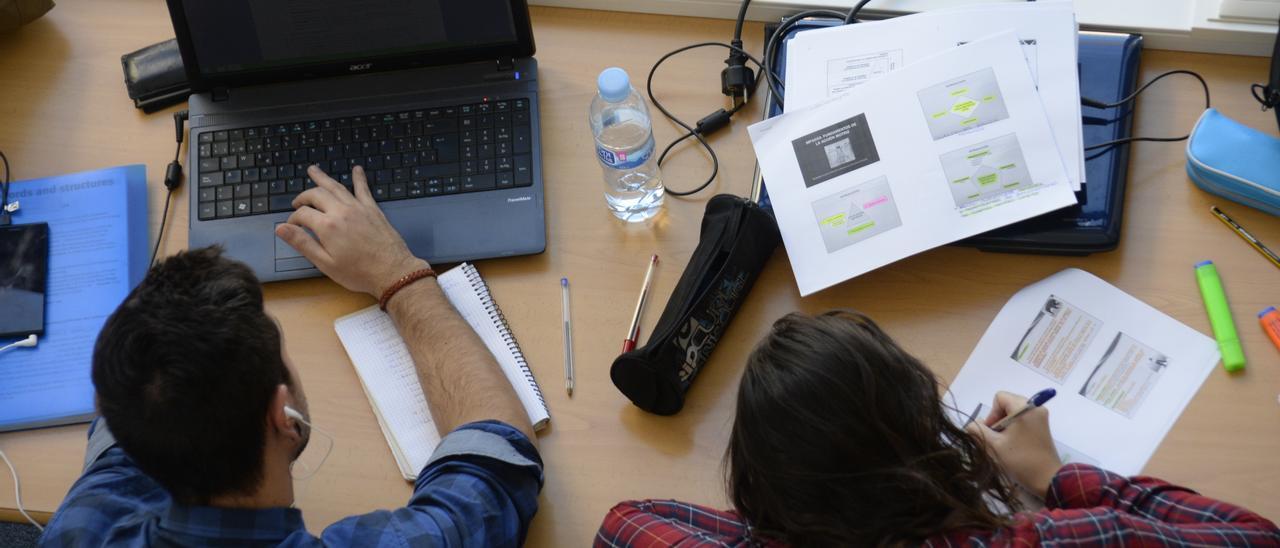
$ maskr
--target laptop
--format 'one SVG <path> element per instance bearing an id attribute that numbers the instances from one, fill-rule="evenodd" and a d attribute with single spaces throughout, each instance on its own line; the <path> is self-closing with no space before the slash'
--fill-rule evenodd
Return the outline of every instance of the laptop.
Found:
<path id="1" fill-rule="evenodd" d="M 546 242 L 535 50 L 526 1 L 518 0 L 166 0 L 193 93 L 189 102 L 189 246 L 222 245 L 228 256 L 248 264 L 263 282 L 319 276 L 317 268 L 273 234 L 275 227 L 289 218 L 293 198 L 314 185 L 305 172 L 313 163 L 350 188 L 352 166 L 363 165 L 376 200 L 414 254 L 438 264 L 543 252 Z"/>

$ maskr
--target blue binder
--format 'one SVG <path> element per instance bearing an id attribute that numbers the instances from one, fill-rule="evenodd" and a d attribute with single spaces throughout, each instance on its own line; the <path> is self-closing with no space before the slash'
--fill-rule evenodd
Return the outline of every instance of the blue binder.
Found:
<path id="1" fill-rule="evenodd" d="M 1086 153 L 1086 183 L 1077 196 L 1079 204 L 967 239 L 956 244 L 993 252 L 1071 255 L 1086 255 L 1115 249 L 1120 240 L 1124 198 L 1129 162 L 1129 145 L 1119 145 Z M 1105 102 L 1116 102 L 1136 90 L 1143 39 L 1140 35 L 1082 32 L 1079 38 L 1079 68 L 1082 95 Z M 1105 110 L 1083 107 L 1084 146 L 1132 136 L 1133 102 L 1123 107 Z M 798 23 L 787 36 L 788 40 L 798 32 L 838 25 L 840 21 L 816 19 Z M 773 61 L 780 75 L 785 75 L 786 44 L 785 40 Z M 766 184 L 761 194 L 761 206 L 771 209 Z M 769 110 L 770 117 L 782 114 L 782 108 L 774 103 Z M 766 39 L 776 26 L 771 24 L 765 29 Z"/>

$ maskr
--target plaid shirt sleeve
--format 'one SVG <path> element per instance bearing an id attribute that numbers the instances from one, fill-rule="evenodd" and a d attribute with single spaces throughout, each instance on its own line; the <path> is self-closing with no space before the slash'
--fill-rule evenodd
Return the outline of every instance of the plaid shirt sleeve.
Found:
<path id="1" fill-rule="evenodd" d="M 751 539 L 749 528 L 736 513 L 716 510 L 692 504 L 671 500 L 624 501 L 613 507 L 606 516 L 594 540 L 595 548 L 615 548 L 626 547 L 649 548 L 673 546 L 684 548 L 714 548 L 756 546 L 761 544 Z"/>
<path id="2" fill-rule="evenodd" d="M 1149 477 L 1126 478 L 1092 466 L 1074 464 L 1063 467 L 1053 480 L 1044 511 L 1019 515 L 1011 526 L 993 531 L 979 530 L 953 531 L 928 540 L 923 546 L 1036 546 L 1041 544 L 1059 546 L 1191 546 L 1280 547 L 1280 531 L 1273 523 L 1252 512 Z M 674 501 L 631 501 L 618 504 L 607 514 L 595 539 L 596 548 L 636 547 L 645 548 L 672 546 L 701 548 L 756 546 L 761 542 L 751 537 L 750 529 L 737 514 Z"/>
<path id="3" fill-rule="evenodd" d="M 1249 547 L 1280 546 L 1280 531 L 1274 523 L 1246 509 L 1200 495 L 1190 490 L 1154 478 L 1141 476 L 1127 478 L 1096 467 L 1080 464 L 1070 464 L 1062 468 L 1055 477 L 1046 498 L 1046 511 L 1031 515 L 1032 519 L 1014 529 L 1011 533 L 1017 538 L 1035 538 L 1041 541 L 1069 541 L 1083 546 L 1121 543 L 1128 546 L 1205 545 Z"/>

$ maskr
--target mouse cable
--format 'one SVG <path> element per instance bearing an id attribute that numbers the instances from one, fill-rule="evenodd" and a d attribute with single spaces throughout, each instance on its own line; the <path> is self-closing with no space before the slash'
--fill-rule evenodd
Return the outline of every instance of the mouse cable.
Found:
<path id="1" fill-rule="evenodd" d="M 177 143 L 174 160 L 167 167 L 164 185 L 166 189 L 165 204 L 161 219 L 161 223 L 149 263 L 149 267 L 154 266 L 159 248 L 163 238 L 173 191 L 181 185 L 183 172 L 180 160 L 180 156 L 185 133 L 184 124 L 189 115 L 187 109 L 174 113 L 175 135 Z"/>
<path id="2" fill-rule="evenodd" d="M 1160 80 L 1166 77 L 1179 74 L 1189 75 L 1197 79 L 1203 88 L 1205 101 L 1205 109 L 1208 110 L 1211 106 L 1211 98 L 1209 86 L 1204 78 L 1194 71 L 1180 69 L 1166 72 L 1157 76 L 1126 97 L 1113 103 L 1108 103 L 1085 97 L 1081 97 L 1081 103 L 1085 106 L 1102 109 L 1108 109 L 1118 107 L 1135 101 L 1139 95 Z M 1085 151 L 1135 142 L 1177 142 L 1186 140 L 1190 138 L 1190 133 L 1180 137 L 1131 137 L 1109 141 L 1085 147 Z M 1121 116 L 1126 117 L 1132 115 L 1134 110 L 1130 109 Z"/>
<path id="3" fill-rule="evenodd" d="M 3 151 L 0 151 L 0 162 L 4 167 L 4 178 L 0 182 L 0 227 L 7 226 L 11 223 L 11 213 L 9 210 L 9 204 L 8 200 L 10 184 L 11 172 L 9 163 Z"/>
<path id="4" fill-rule="evenodd" d="M 27 513 L 22 502 L 21 494 L 20 479 L 16 469 L 6 454 L 0 449 L 0 459 L 7 465 L 14 483 L 16 506 L 21 515 L 29 521 L 36 529 L 42 533 L 44 532 L 44 527 Z"/>

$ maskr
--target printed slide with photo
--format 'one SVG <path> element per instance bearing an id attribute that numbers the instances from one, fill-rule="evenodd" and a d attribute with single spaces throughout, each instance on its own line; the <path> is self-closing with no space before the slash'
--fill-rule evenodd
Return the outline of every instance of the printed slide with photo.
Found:
<path id="1" fill-rule="evenodd" d="M 1088 349 L 1102 325 L 1099 320 L 1056 295 L 1051 295 L 1045 302 L 1010 356 L 1015 361 L 1061 384 L 1070 374 L 1084 353 Z"/>
<path id="2" fill-rule="evenodd" d="M 971 129 L 1010 118 L 993 69 L 987 68 L 919 91 L 918 96 L 928 126 L 935 141 Z"/>
<path id="3" fill-rule="evenodd" d="M 861 84 L 889 73 L 903 66 L 903 50 L 898 48 L 893 50 L 883 51 L 836 59 L 832 59 L 827 62 L 827 85 L 828 97 L 839 95 Z"/>
<path id="4" fill-rule="evenodd" d="M 810 133 L 792 141 L 795 154 L 804 182 L 807 188 L 879 161 L 879 155 L 864 113 L 852 117 Z"/>
<path id="5" fill-rule="evenodd" d="M 1032 182 L 1021 148 L 1015 134 L 1010 134 L 947 153 L 939 157 L 957 208 L 963 210 L 982 203 L 991 198 L 1013 191 L 1029 189 L 1037 186 Z"/>
<path id="6" fill-rule="evenodd" d="M 1127 334 L 1120 332 L 1115 337 L 1097 366 L 1079 391 L 1080 395 L 1126 417 L 1133 417 L 1168 366 L 1169 360 L 1168 355 L 1157 351 Z"/>
<path id="7" fill-rule="evenodd" d="M 897 206 L 893 197 L 887 177 L 881 176 L 840 193 L 822 198 L 811 204 L 828 254 L 903 225 Z"/>

